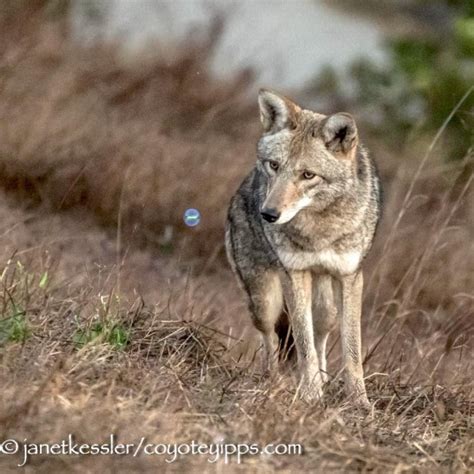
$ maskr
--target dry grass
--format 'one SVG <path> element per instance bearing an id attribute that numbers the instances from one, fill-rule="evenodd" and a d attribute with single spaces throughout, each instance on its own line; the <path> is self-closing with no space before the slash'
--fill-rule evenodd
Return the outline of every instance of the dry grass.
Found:
<path id="1" fill-rule="evenodd" d="M 235 188 L 242 176 L 242 167 L 252 163 L 256 128 L 254 105 L 243 99 L 250 79 L 250 72 L 244 72 L 232 81 L 223 83 L 210 78 L 207 72 L 207 60 L 218 36 L 220 26 L 217 22 L 208 42 L 190 48 L 174 61 L 140 60 L 128 67 L 117 61 L 113 47 L 85 50 L 72 46 L 59 31 L 42 28 L 35 36 L 37 41 L 12 46 L 2 62 L 0 120 L 3 124 L 0 133 L 0 178 L 5 188 L 21 192 L 23 196 L 60 210 L 80 205 L 89 209 L 105 224 L 117 224 L 119 213 L 124 230 L 133 232 L 139 242 L 157 243 L 166 225 L 181 237 L 175 246 L 192 249 L 194 255 L 212 252 L 221 241 L 220 234 L 230 188 Z M 200 208 L 205 226 L 187 232 L 182 220 L 183 211 L 190 206 Z M 181 241 L 186 234 L 188 238 L 185 247 Z"/>
<path id="2" fill-rule="evenodd" d="M 171 465 L 154 456 L 31 456 L 27 469 L 37 472 L 135 472 L 152 471 L 267 472 L 280 471 L 466 472 L 473 469 L 472 342 L 474 303 L 472 200 L 472 176 L 466 163 L 444 164 L 440 147 L 433 150 L 417 179 L 413 178 L 428 144 L 407 150 L 404 157 L 394 156 L 377 142 L 370 143 L 381 169 L 387 196 L 385 216 L 373 251 L 367 263 L 364 313 L 365 371 L 373 411 L 370 415 L 354 412 L 342 395 L 338 374 L 339 352 L 336 335 L 331 342 L 330 369 L 333 379 L 323 404 L 307 405 L 295 396 L 294 374 L 290 369 L 271 381 L 261 378 L 258 339 L 248 320 L 245 304 L 222 257 L 222 227 L 228 199 L 254 160 L 254 143 L 259 130 L 256 107 L 248 99 L 249 72 L 226 84 L 208 76 L 206 64 L 215 36 L 207 44 L 194 46 L 174 61 L 141 60 L 127 67 L 116 60 L 113 46 L 88 51 L 69 43 L 62 24 L 43 23 L 33 14 L 28 22 L 2 38 L 0 62 L 0 169 L 1 203 L 0 378 L 4 387 L 0 401 L 1 438 L 55 443 L 71 433 L 81 442 L 102 442 L 113 432 L 121 442 L 138 442 L 143 435 L 151 442 L 299 443 L 305 447 L 303 456 L 244 456 L 242 464 L 208 463 L 205 456 L 184 456 Z M 204 219 L 197 229 L 185 229 L 181 217 L 185 207 L 199 207 Z M 19 456 L 1 456 L 2 472 L 15 471 Z"/>

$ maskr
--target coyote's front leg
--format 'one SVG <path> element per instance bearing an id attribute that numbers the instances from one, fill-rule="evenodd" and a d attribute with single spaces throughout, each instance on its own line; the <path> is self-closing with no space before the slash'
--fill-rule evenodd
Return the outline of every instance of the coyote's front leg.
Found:
<path id="1" fill-rule="evenodd" d="M 310 271 L 292 271 L 289 276 L 289 280 L 285 286 L 286 299 L 288 304 L 291 324 L 298 358 L 298 365 L 300 373 L 300 388 L 302 397 L 309 400 L 318 399 L 322 396 L 322 381 L 319 369 L 319 363 L 314 341 L 312 314 L 312 279 Z"/>
<path id="2" fill-rule="evenodd" d="M 341 279 L 342 293 L 341 336 L 345 379 L 345 389 L 348 396 L 356 396 L 357 404 L 366 407 L 370 406 L 366 393 L 363 372 L 361 350 L 361 317 L 363 278 L 361 271 L 355 274 L 346 276 Z"/>

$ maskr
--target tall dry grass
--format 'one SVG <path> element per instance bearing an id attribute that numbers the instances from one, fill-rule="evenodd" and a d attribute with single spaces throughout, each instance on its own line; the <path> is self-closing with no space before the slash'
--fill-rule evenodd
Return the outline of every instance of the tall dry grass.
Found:
<path id="1" fill-rule="evenodd" d="M 209 77 L 207 64 L 219 34 L 220 25 L 218 21 L 207 42 L 192 45 L 172 62 L 159 59 L 137 61 L 128 67 L 118 60 L 113 46 L 96 47 L 89 50 L 72 45 L 60 29 L 39 28 L 32 33 L 34 41 L 12 45 L 3 57 L 0 107 L 1 179 L 5 188 L 21 193 L 23 197 L 42 203 L 56 210 L 63 210 L 77 205 L 88 207 L 103 223 L 115 225 L 120 217 L 125 232 L 133 233 L 138 240 L 157 243 L 167 225 L 180 239 L 188 235 L 186 246 L 199 255 L 212 252 L 221 243 L 221 231 L 230 190 L 236 187 L 244 171 L 253 160 L 255 130 L 255 106 L 244 99 L 251 76 L 250 72 L 244 72 L 230 81 L 223 82 Z M 188 231 L 181 219 L 187 207 L 197 207 L 202 212 L 202 227 Z"/>
<path id="2" fill-rule="evenodd" d="M 106 225 L 116 226 L 119 220 L 126 238 L 141 243 L 170 246 L 186 257 L 208 257 L 222 251 L 222 231 L 226 208 L 230 197 L 255 160 L 255 142 L 260 130 L 255 101 L 248 98 L 251 72 L 247 71 L 230 81 L 221 81 L 209 76 L 207 64 L 223 24 L 216 22 L 207 42 L 191 45 L 172 61 L 162 59 L 136 60 L 128 65 L 118 60 L 115 47 L 106 45 L 87 50 L 71 43 L 63 24 L 27 23 L 29 29 L 24 41 L 4 37 L 0 81 L 0 180 L 4 189 L 54 210 L 84 207 L 90 210 Z M 413 271 L 420 283 L 409 299 L 435 310 L 440 300 L 443 307 L 451 309 L 453 293 L 469 293 L 470 278 L 466 266 L 469 262 L 456 248 L 469 249 L 472 233 L 468 223 L 472 187 L 463 165 L 444 164 L 442 150 L 435 149 L 415 183 L 411 181 L 423 148 L 407 150 L 405 156 L 394 156 L 374 142 L 375 156 L 381 169 L 386 189 L 386 211 L 379 242 L 390 236 L 390 249 L 385 248 L 384 267 L 392 265 L 383 286 L 390 289 L 396 299 L 400 281 L 413 286 Z M 202 212 L 202 225 L 194 229 L 185 227 L 182 216 L 187 207 L 196 207 Z M 413 192 L 395 232 L 391 232 L 409 186 Z M 421 248 L 432 238 L 430 251 L 424 254 L 421 265 L 417 265 Z M 456 184 L 457 175 L 463 176 L 463 184 Z"/>
<path id="3" fill-rule="evenodd" d="M 0 29 L 0 83 L 1 291 L 2 319 L 0 323 L 2 396 L 0 413 L 2 436 L 54 441 L 72 431 L 86 441 L 114 432 L 126 439 L 144 436 L 156 441 L 301 442 L 305 447 L 304 457 L 247 459 L 244 465 L 232 465 L 231 470 L 347 470 L 447 472 L 472 468 L 472 398 L 473 268 L 472 174 L 465 171 L 470 155 L 456 164 L 444 162 L 442 142 L 412 144 L 402 156 L 395 155 L 378 140 L 365 137 L 381 170 L 386 196 L 384 217 L 365 269 L 364 327 L 365 365 L 369 395 L 375 406 L 372 418 L 353 413 L 343 398 L 338 378 L 339 354 L 337 335 L 331 338 L 330 371 L 333 381 L 323 405 L 306 405 L 296 399 L 292 372 L 270 381 L 260 378 L 259 343 L 223 256 L 223 226 L 228 200 L 253 163 L 255 142 L 260 130 L 255 102 L 249 98 L 250 71 L 224 83 L 208 74 L 207 64 L 221 26 L 218 21 L 207 43 L 192 44 L 172 61 L 161 58 L 136 60 L 128 64 L 119 61 L 113 44 L 87 49 L 70 42 L 65 20 L 45 21 L 41 1 L 28 3 L 28 16 L 7 16 Z M 62 470 L 107 469 L 156 470 L 156 459 L 58 458 L 33 458 L 34 469 Z M 185 458 L 168 470 L 218 469 L 202 459 Z M 182 214 L 187 207 L 199 208 L 203 223 L 191 230 L 182 224 Z M 12 460 L 2 459 L 8 469 Z"/>

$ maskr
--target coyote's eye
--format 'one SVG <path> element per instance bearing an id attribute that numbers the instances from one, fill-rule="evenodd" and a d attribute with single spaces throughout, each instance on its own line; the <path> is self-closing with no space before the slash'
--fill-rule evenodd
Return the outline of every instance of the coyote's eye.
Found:
<path id="1" fill-rule="evenodd" d="M 279 169 L 279 164 L 277 162 L 273 161 L 268 161 L 268 165 L 271 170 L 276 171 Z"/>
<path id="2" fill-rule="evenodd" d="M 316 175 L 315 173 L 308 171 L 304 171 L 302 175 L 304 179 L 308 180 L 313 179 Z"/>

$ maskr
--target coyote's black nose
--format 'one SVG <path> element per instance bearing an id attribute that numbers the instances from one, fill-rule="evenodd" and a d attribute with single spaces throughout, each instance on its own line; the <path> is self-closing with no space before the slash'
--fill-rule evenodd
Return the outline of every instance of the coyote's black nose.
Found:
<path id="1" fill-rule="evenodd" d="M 280 216 L 280 214 L 276 209 L 270 208 L 264 208 L 261 212 L 261 216 L 268 222 L 273 223 L 277 221 Z"/>

